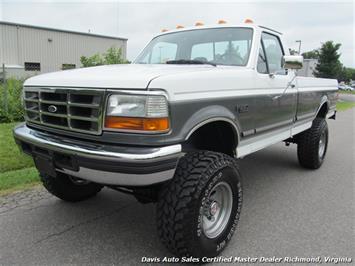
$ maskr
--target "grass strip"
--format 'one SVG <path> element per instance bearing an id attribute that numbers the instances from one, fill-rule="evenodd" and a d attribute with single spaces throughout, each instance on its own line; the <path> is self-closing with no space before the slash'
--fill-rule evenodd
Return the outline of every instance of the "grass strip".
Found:
<path id="1" fill-rule="evenodd" d="M 16 144 L 14 140 L 12 131 L 17 123 L 4 123 L 0 125 L 0 174 L 8 171 L 13 170 L 31 167 L 33 166 L 33 161 L 31 157 L 27 156 L 20 151 Z"/>
<path id="2" fill-rule="evenodd" d="M 344 111 L 352 108 L 355 107 L 355 102 L 337 102 L 336 107 L 337 111 Z"/>
<path id="3" fill-rule="evenodd" d="M 7 194 L 14 192 L 14 191 L 27 189 L 32 187 L 35 185 L 39 184 L 40 181 L 38 173 L 35 167 L 32 167 L 28 168 L 24 168 L 24 169 L 8 171 L 3 173 L 0 173 L 0 194 L 1 196 Z"/>
<path id="4" fill-rule="evenodd" d="M 350 94 L 355 95 L 355 90 L 353 91 L 346 91 L 338 90 L 338 93 L 343 94 Z"/>

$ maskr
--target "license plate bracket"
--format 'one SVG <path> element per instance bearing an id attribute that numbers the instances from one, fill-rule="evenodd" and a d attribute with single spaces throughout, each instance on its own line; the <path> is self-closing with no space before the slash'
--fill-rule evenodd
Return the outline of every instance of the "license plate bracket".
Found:
<path id="1" fill-rule="evenodd" d="M 35 156 L 34 157 L 34 161 L 35 165 L 39 172 L 45 174 L 55 177 L 56 175 L 56 173 L 53 161 L 51 158 L 43 156 L 37 155 Z"/>

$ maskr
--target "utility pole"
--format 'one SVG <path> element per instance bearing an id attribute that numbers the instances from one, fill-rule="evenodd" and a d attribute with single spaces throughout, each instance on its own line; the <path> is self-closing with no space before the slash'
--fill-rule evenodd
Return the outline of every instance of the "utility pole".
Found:
<path id="1" fill-rule="evenodd" d="M 3 62 L 2 66 L 3 80 L 3 105 L 5 113 L 6 115 L 8 112 L 8 108 L 7 91 L 7 87 L 6 76 L 5 65 Z"/>
<path id="2" fill-rule="evenodd" d="M 299 54 L 300 56 L 301 52 L 300 54 L 301 48 L 301 42 L 303 41 L 299 40 L 296 40 L 296 43 L 299 43 L 298 55 Z"/>

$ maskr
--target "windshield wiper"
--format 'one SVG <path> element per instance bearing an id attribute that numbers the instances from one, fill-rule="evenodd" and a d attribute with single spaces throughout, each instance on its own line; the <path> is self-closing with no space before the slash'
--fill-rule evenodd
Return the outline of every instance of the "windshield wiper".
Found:
<path id="1" fill-rule="evenodd" d="M 183 59 L 180 59 L 178 60 L 172 60 L 166 61 L 166 64 L 204 64 L 211 65 L 216 67 L 216 65 L 217 64 L 206 61 L 198 60 Z"/>

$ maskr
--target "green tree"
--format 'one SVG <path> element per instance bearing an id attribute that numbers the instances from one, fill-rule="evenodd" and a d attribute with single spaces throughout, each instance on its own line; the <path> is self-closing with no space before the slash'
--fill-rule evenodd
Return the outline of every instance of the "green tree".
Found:
<path id="1" fill-rule="evenodd" d="M 336 44 L 332 41 L 328 41 L 324 43 L 323 43 L 321 49 L 320 47 L 319 54 L 318 63 L 315 69 L 314 73 L 316 77 L 329 78 L 339 78 L 339 76 L 343 68 L 341 62 L 339 61 L 340 55 L 338 51 L 341 45 L 342 44 L 336 43 Z"/>
<path id="2" fill-rule="evenodd" d="M 89 57 L 83 56 L 81 56 L 80 60 L 83 67 L 97 66 L 101 65 L 118 64 L 125 64 L 130 62 L 126 60 L 122 57 L 122 52 L 121 48 L 112 47 L 108 49 L 106 53 L 102 54 L 97 53 Z"/>
<path id="3" fill-rule="evenodd" d="M 80 60 L 83 67 L 97 66 L 102 65 L 104 64 L 104 60 L 102 58 L 100 54 L 95 54 L 89 57 L 83 56 L 81 56 Z"/>
<path id="4" fill-rule="evenodd" d="M 125 64 L 129 62 L 123 58 L 122 55 L 122 49 L 120 48 L 110 47 L 104 55 L 104 63 L 107 64 Z"/>
<path id="5" fill-rule="evenodd" d="M 350 82 L 350 80 L 355 80 L 355 69 L 353 68 L 342 67 L 342 69 L 339 73 L 337 79 L 338 77 L 338 81 Z"/>
<path id="6" fill-rule="evenodd" d="M 302 53 L 302 55 L 304 58 L 305 59 L 319 59 L 319 49 L 315 49 L 307 52 Z"/>

